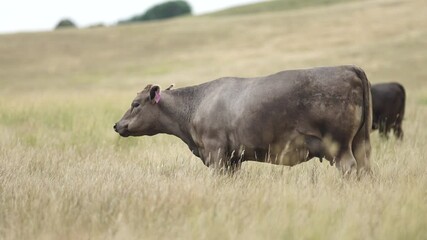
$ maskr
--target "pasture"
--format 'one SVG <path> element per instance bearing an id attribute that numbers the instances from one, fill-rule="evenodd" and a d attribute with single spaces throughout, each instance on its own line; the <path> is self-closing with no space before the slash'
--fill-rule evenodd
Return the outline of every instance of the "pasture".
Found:
<path id="1" fill-rule="evenodd" d="M 238 15 L 186 17 L 174 20 L 105 28 L 0 35 L 0 239 L 427 239 L 427 161 L 425 149 L 427 145 L 427 2 L 423 0 L 374 0 L 370 1 L 352 1 L 290 10 Z M 178 138 L 165 135 L 136 138 L 120 138 L 111 127 L 129 107 L 136 93 L 150 83 L 158 83 L 164 88 L 175 82 L 176 88 L 197 84 L 225 76 L 254 77 L 289 69 L 342 64 L 355 64 L 363 68 L 372 83 L 396 81 L 404 85 L 407 93 L 406 114 L 403 126 L 405 137 L 403 142 L 379 139 L 377 131 L 372 134 L 372 163 L 374 175 L 360 180 L 343 178 L 336 169 L 315 159 L 291 168 L 247 161 L 237 175 L 219 177 L 203 165 Z"/>

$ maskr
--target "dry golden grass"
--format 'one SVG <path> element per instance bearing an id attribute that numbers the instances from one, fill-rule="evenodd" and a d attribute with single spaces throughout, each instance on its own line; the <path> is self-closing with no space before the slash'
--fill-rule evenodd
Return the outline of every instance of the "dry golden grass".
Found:
<path id="1" fill-rule="evenodd" d="M 183 18 L 177 20 L 120 27 L 0 36 L 0 239 L 427 239 L 427 160 L 425 156 L 427 107 L 427 1 L 386 1 L 380 0 L 348 3 L 331 6 L 245 16 Z M 258 163 L 244 163 L 241 171 L 233 176 L 216 176 L 175 137 L 163 136 L 121 139 L 112 130 L 112 126 L 130 104 L 134 94 L 149 83 L 160 83 L 164 88 L 173 82 L 180 87 L 207 81 L 224 76 L 259 76 L 286 69 L 336 64 L 356 64 L 365 69 L 371 82 L 399 81 L 406 87 L 408 101 L 404 124 L 405 140 L 401 143 L 394 140 L 382 141 L 375 132 L 372 137 L 374 177 L 359 180 L 343 179 L 336 169 L 316 159 L 292 168 Z"/>

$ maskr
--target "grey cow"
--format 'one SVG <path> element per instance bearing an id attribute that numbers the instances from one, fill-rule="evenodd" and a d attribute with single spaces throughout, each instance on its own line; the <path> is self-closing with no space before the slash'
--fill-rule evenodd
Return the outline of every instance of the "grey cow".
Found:
<path id="1" fill-rule="evenodd" d="M 133 101 L 130 108 L 114 126 L 115 131 L 124 137 L 132 136 L 153 135 L 161 133 L 175 135 L 185 142 L 193 153 L 202 160 L 205 165 L 224 171 L 233 171 L 240 168 L 242 161 L 250 160 L 292 166 L 309 160 L 314 157 L 324 158 L 333 163 L 345 174 L 355 169 L 370 171 L 370 139 L 369 134 L 372 123 L 372 110 L 370 85 L 363 70 L 355 66 L 337 66 L 285 71 L 264 77 L 248 78 L 226 77 L 195 86 L 163 91 L 156 85 L 148 85 Z"/>

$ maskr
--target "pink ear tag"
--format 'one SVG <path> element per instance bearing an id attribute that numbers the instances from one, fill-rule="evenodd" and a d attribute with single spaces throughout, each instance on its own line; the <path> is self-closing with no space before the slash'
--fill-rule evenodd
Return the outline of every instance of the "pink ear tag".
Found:
<path id="1" fill-rule="evenodd" d="M 161 95 L 160 97 L 160 92 L 158 91 L 156 91 L 154 99 L 155 103 L 158 103 L 160 101 Z"/>

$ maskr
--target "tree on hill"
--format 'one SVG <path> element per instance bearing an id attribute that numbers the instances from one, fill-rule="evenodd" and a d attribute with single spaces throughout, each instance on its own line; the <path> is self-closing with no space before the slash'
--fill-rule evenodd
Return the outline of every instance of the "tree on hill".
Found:
<path id="1" fill-rule="evenodd" d="M 76 26 L 72 20 L 68 19 L 62 19 L 62 21 L 61 19 L 57 25 L 56 25 L 55 29 L 70 28 L 76 28 Z"/>
<path id="2" fill-rule="evenodd" d="M 149 9 L 143 14 L 135 16 L 127 20 L 121 21 L 120 20 L 119 24 L 135 22 L 157 20 L 171 18 L 183 15 L 192 14 L 191 6 L 185 1 L 179 0 L 177 1 L 170 1 L 155 5 Z"/>

